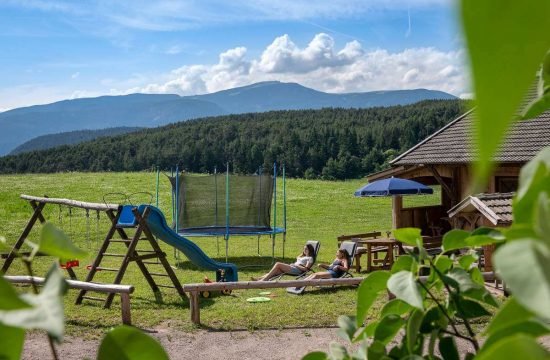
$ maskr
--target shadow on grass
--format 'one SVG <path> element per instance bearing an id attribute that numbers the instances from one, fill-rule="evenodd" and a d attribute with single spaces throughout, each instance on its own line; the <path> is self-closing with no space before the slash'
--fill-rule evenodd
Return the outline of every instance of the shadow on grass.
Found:
<path id="1" fill-rule="evenodd" d="M 240 269 L 251 269 L 255 268 L 262 269 L 260 268 L 266 269 L 272 267 L 275 262 L 278 261 L 292 264 L 293 260 L 289 258 L 284 259 L 280 258 L 276 258 L 273 260 L 271 256 L 242 256 L 240 257 L 229 257 L 226 262 L 234 264 Z M 178 269 L 185 270 L 194 270 L 192 271 L 203 270 L 191 262 L 192 261 L 187 260 L 182 254 L 182 258 L 176 261 L 175 265 Z M 225 257 L 216 257 L 211 259 L 221 263 L 225 263 Z"/>

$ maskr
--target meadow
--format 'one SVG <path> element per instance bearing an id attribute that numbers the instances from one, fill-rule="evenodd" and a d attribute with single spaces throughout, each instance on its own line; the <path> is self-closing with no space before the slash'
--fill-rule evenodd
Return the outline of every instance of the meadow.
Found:
<path id="1" fill-rule="evenodd" d="M 278 260 L 291 262 L 300 251 L 306 240 L 313 239 L 322 242 L 318 262 L 331 262 L 337 247 L 336 237 L 343 234 L 391 230 L 391 198 L 354 198 L 354 191 L 365 184 L 367 180 L 333 181 L 287 179 L 287 231 L 284 260 L 282 236 L 276 237 L 275 254 Z M 201 321 L 203 327 L 216 330 L 237 329 L 257 329 L 334 326 L 338 316 L 355 314 L 356 288 L 337 288 L 321 289 L 313 288 L 300 297 L 288 294 L 282 289 L 272 290 L 272 302 L 250 304 L 245 299 L 258 295 L 259 290 L 239 291 L 227 296 L 217 295 L 209 299 L 201 299 Z M 10 245 L 16 241 L 32 213 L 29 203 L 19 198 L 20 194 L 66 198 L 102 203 L 105 194 L 116 192 L 128 193 L 145 192 L 155 193 L 156 175 L 150 172 L 130 173 L 74 173 L 7 175 L 0 176 L 0 233 Z M 192 330 L 187 299 L 181 299 L 173 289 L 163 289 L 163 302 L 158 302 L 135 264 L 131 264 L 122 282 L 137 287 L 132 299 L 132 319 L 135 325 L 142 328 L 161 327 L 174 327 L 185 330 Z M 44 210 L 45 218 L 63 229 L 78 246 L 88 251 L 88 257 L 80 260 L 80 265 L 76 270 L 78 278 L 83 280 L 86 275 L 86 265 L 91 263 L 110 225 L 103 212 L 98 221 L 96 212 L 90 212 L 87 217 L 83 210 L 47 205 Z M 120 312 L 118 298 L 110 309 L 102 309 L 102 303 L 90 302 L 78 306 L 74 305 L 77 292 L 71 290 L 64 299 L 68 333 L 96 337 L 107 329 L 120 323 Z M 268 270 L 271 264 L 271 241 L 267 236 L 260 239 L 259 257 L 256 237 L 231 237 L 228 244 L 229 261 L 239 265 L 239 279 L 247 280 Z M 182 255 L 177 259 L 173 249 L 161 243 L 182 284 L 202 282 L 205 276 L 215 278 L 214 273 L 197 268 Z M 194 237 L 194 241 L 210 256 L 219 261 L 225 261 L 225 240 L 212 237 Z M 169 181 L 161 174 L 159 196 L 159 206 L 171 221 L 171 198 Z M 405 206 L 429 205 L 439 202 L 439 189 L 432 195 L 405 198 Z M 52 264 L 52 258 L 40 257 L 35 262 L 35 275 L 43 275 Z M 111 283 L 115 274 L 111 272 L 99 272 L 94 281 Z M 15 261 L 7 275 L 26 274 L 20 262 Z M 107 258 L 103 264 L 108 267 L 118 267 L 121 259 Z M 278 196 L 278 226 L 282 225 L 282 197 Z M 40 226 L 36 226 L 28 239 L 38 240 Z M 114 253 L 117 245 L 119 254 L 123 252 L 122 244 L 116 244 L 109 251 Z M 281 180 L 278 191 L 282 195 Z"/>

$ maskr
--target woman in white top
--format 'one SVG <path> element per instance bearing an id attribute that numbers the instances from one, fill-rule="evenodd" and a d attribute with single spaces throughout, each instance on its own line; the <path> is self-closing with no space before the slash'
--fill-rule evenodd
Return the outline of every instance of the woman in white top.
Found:
<path id="1" fill-rule="evenodd" d="M 299 275 L 303 273 L 309 269 L 313 263 L 314 249 L 311 244 L 307 244 L 304 248 L 302 253 L 296 258 L 296 262 L 292 264 L 287 264 L 279 262 L 275 263 L 272 269 L 268 273 L 257 279 L 252 279 L 259 281 L 268 281 L 273 277 L 284 273 L 292 275 Z"/>

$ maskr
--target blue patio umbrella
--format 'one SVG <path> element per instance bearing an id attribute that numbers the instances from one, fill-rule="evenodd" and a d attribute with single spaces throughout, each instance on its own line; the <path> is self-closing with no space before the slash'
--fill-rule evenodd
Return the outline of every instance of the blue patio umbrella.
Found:
<path id="1" fill-rule="evenodd" d="M 355 192 L 354 195 L 358 197 L 391 196 L 396 195 L 404 195 L 427 194 L 433 194 L 433 189 L 420 183 L 411 180 L 391 177 L 391 178 L 375 181 L 366 185 Z"/>

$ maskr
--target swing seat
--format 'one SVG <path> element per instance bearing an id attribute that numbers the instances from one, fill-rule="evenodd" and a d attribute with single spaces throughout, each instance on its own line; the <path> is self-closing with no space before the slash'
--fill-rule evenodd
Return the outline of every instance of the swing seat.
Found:
<path id="1" fill-rule="evenodd" d="M 131 205 L 123 205 L 122 208 L 120 216 L 117 223 L 117 227 L 120 228 L 131 228 L 136 227 L 138 222 L 133 213 L 132 210 L 135 206 Z M 140 205 L 137 210 L 141 213 L 143 213 L 144 209 L 145 209 L 146 205 Z"/>

